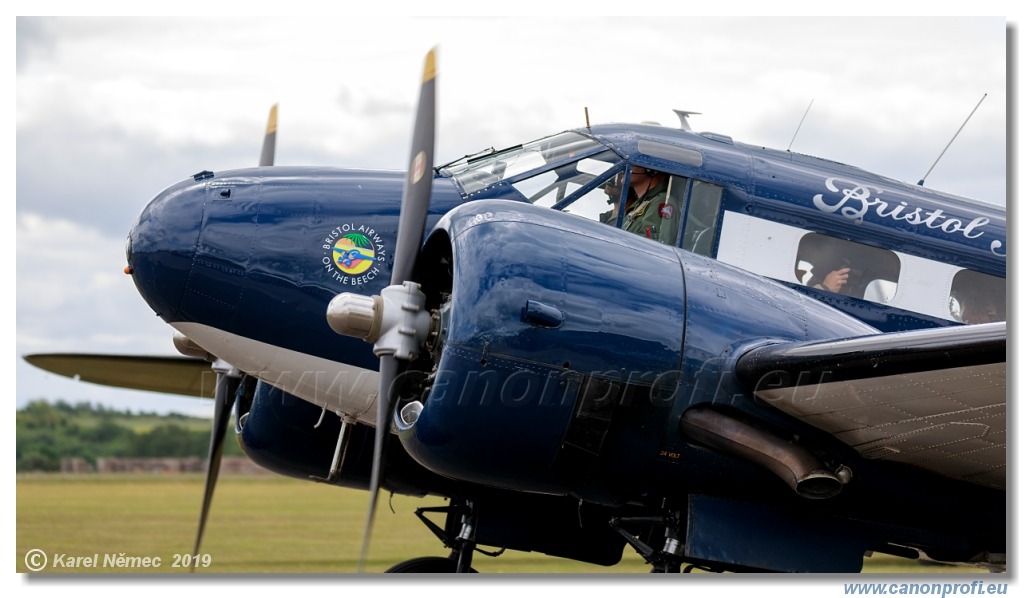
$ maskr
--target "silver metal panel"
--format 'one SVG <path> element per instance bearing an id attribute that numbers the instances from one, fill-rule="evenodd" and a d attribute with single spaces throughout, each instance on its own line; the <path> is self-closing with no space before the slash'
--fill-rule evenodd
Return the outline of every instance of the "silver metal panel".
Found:
<path id="1" fill-rule="evenodd" d="M 1004 489 L 1006 485 L 1006 386 L 1005 363 L 999 363 L 820 384 L 802 387 L 759 391 L 757 395 L 777 408 L 835 436 L 866 457 L 910 464 L 955 478 Z"/>

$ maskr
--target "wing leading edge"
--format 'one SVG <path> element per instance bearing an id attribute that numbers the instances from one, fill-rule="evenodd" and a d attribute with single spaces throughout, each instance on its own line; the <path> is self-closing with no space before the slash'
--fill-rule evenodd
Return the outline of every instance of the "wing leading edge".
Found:
<path id="1" fill-rule="evenodd" d="M 835 436 L 867 458 L 907 463 L 947 476 L 1006 490 L 1006 323 L 996 323 L 885 334 L 848 339 L 803 343 L 785 343 L 756 347 L 736 360 L 736 375 L 758 397 L 782 411 Z"/>
<path id="2" fill-rule="evenodd" d="M 38 354 L 25 356 L 26 361 L 41 369 L 64 376 L 101 385 L 205 398 L 213 398 L 216 382 L 216 377 L 209 362 L 200 359 L 181 356 L 147 356 L 84 354 Z"/>

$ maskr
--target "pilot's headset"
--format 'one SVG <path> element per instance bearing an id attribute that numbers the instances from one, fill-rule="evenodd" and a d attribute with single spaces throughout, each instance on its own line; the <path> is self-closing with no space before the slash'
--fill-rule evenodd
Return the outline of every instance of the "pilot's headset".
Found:
<path id="1" fill-rule="evenodd" d="M 631 168 L 631 175 L 634 176 L 641 174 L 646 175 L 650 180 L 663 173 L 659 171 L 651 168 L 634 165 Z M 636 193 L 631 182 L 629 192 L 634 199 L 636 199 Z M 645 194 L 650 190 L 653 185 L 653 181 L 648 183 L 647 191 L 646 189 Z"/>

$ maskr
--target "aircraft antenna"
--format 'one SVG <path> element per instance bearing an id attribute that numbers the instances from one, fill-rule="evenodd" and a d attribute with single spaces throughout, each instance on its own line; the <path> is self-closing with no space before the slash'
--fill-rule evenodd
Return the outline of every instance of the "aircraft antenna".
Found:
<path id="1" fill-rule="evenodd" d="M 788 147 L 787 148 L 787 152 L 789 152 L 802 125 L 810 109 L 813 104 L 814 99 L 812 99 L 809 104 L 802 117 Z"/>
<path id="2" fill-rule="evenodd" d="M 692 111 L 673 109 L 680 121 L 680 129 L 687 131 L 693 130 L 692 129 L 688 121 L 688 116 L 695 115 L 700 115 L 701 113 Z"/>
<path id="3" fill-rule="evenodd" d="M 957 131 L 942 151 L 939 156 L 923 177 L 917 183 L 919 186 L 923 186 L 926 178 L 931 172 L 956 138 L 966 125 L 985 98 L 987 97 L 987 93 L 985 93 Z"/>

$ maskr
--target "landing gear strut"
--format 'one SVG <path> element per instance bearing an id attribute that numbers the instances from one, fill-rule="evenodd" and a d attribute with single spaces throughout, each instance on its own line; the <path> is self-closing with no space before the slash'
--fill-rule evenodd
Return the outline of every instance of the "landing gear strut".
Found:
<path id="1" fill-rule="evenodd" d="M 612 528 L 625 538 L 628 543 L 644 558 L 645 562 L 652 565 L 651 573 L 679 573 L 681 569 L 683 550 L 683 544 L 680 540 L 680 512 L 671 512 L 663 516 L 653 516 L 613 518 L 609 523 Z M 663 528 L 665 541 L 661 549 L 655 549 L 627 530 L 624 526 L 632 524 L 650 525 L 655 528 Z"/>
<path id="2" fill-rule="evenodd" d="M 504 550 L 490 552 L 479 549 L 476 545 L 475 534 L 477 514 L 472 500 L 453 500 L 449 506 L 439 507 L 424 507 L 416 509 L 416 515 L 439 540 L 451 551 L 448 557 L 421 557 L 402 562 L 387 570 L 390 573 L 477 573 L 471 566 L 474 551 L 489 556 L 499 556 Z M 446 523 L 443 529 L 424 515 L 431 512 L 446 514 Z"/>
<path id="3" fill-rule="evenodd" d="M 685 554 L 685 533 L 683 511 L 673 510 L 662 504 L 662 515 L 613 518 L 608 524 L 625 539 L 647 563 L 652 566 L 651 573 L 688 573 L 696 568 L 710 572 L 721 572 L 725 570 L 716 564 L 702 561 L 698 562 L 688 559 L 691 563 L 685 569 L 681 569 Z M 635 529 L 637 525 L 653 531 L 663 530 L 663 543 L 660 549 L 653 547 L 655 536 L 653 532 L 646 543 L 628 530 L 627 526 Z"/>

